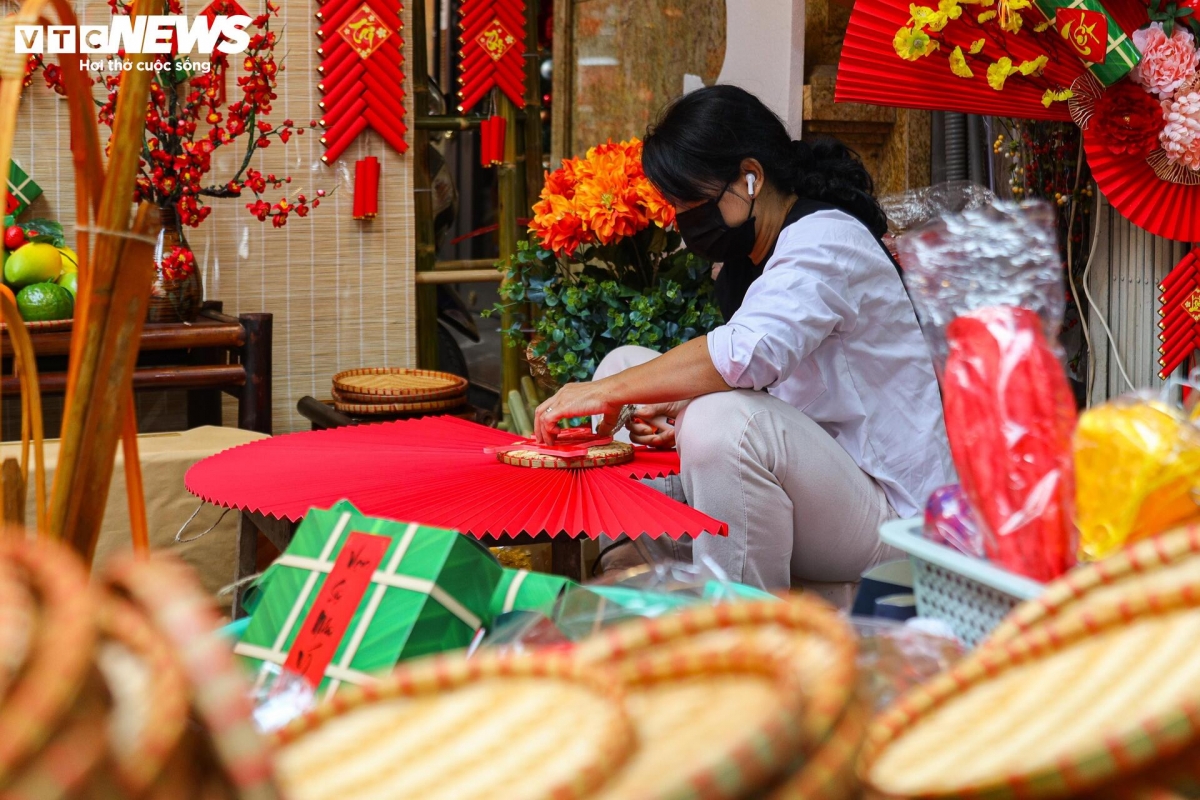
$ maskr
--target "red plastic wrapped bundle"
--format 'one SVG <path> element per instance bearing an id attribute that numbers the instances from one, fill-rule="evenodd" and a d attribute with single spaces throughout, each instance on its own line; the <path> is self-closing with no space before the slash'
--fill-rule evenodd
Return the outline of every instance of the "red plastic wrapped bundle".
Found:
<path id="1" fill-rule="evenodd" d="M 1040 581 L 1048 581 L 1069 569 L 1075 562 L 1074 491 L 1071 441 L 1076 419 L 1075 402 L 1061 365 L 1043 332 L 1045 325 L 1036 312 L 1020 307 L 998 306 L 973 310 L 954 319 L 945 329 L 948 352 L 942 383 L 946 428 L 960 481 L 987 535 L 985 542 L 989 559 L 1008 569 Z"/>

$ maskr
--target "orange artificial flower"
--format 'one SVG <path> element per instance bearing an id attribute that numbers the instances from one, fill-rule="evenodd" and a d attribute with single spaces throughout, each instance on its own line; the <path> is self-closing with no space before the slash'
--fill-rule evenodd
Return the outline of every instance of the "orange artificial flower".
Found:
<path id="1" fill-rule="evenodd" d="M 584 157 L 564 160 L 560 169 L 548 174 L 538 203 L 534 204 L 530 231 L 536 235 L 543 246 L 559 254 L 573 255 L 581 244 L 611 244 L 633 235 L 653 224 L 665 229 L 674 223 L 674 211 L 645 176 L 641 163 L 642 143 L 638 138 L 616 143 L 609 141 L 591 148 Z"/>

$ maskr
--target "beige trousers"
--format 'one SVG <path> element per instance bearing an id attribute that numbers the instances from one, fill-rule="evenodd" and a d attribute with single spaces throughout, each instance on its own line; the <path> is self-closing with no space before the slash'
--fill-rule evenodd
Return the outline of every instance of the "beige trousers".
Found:
<path id="1" fill-rule="evenodd" d="M 711 559 L 736 581 L 774 591 L 798 585 L 820 594 L 843 608 L 849 606 L 861 574 L 880 562 L 901 556 L 878 539 L 879 524 L 895 516 L 881 487 L 863 471 L 828 433 L 797 409 L 763 391 L 735 390 L 701 396 L 691 401 L 676 422 L 676 443 L 681 457 L 683 490 L 690 505 L 728 525 L 728 537 L 702 535 L 692 544 L 693 560 Z M 650 360 L 659 354 L 643 347 L 623 346 L 607 355 L 594 376 L 599 379 Z"/>

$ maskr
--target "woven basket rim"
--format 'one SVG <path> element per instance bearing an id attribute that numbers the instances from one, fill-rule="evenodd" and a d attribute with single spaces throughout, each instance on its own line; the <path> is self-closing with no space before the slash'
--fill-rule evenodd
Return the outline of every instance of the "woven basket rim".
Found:
<path id="1" fill-rule="evenodd" d="M 7 561 L 0 560 L 0 651 L 5 657 L 5 662 L 0 662 L 0 698 L 4 697 L 7 691 L 24 667 L 36 635 L 36 607 L 33 596 L 28 586 L 11 567 Z"/>
<path id="2" fill-rule="evenodd" d="M 710 742 L 705 746 L 724 751 L 707 766 L 691 773 L 674 776 L 670 790 L 664 790 L 664 796 L 684 796 L 686 789 L 702 786 L 705 800 L 734 800 L 762 787 L 781 774 L 800 751 L 805 739 L 803 719 L 808 699 L 801 681 L 793 672 L 790 659 L 749 642 L 726 650 L 702 650 L 662 653 L 649 650 L 612 665 L 627 690 L 653 691 L 653 687 L 672 684 L 684 679 L 723 678 L 733 675 L 751 675 L 769 680 L 779 700 L 771 715 L 741 740 Z"/>
<path id="3" fill-rule="evenodd" d="M 1083 601 L 1095 590 L 1115 585 L 1127 579 L 1143 576 L 1158 569 L 1200 556 L 1200 523 L 1191 523 L 1138 542 L 1109 558 L 1081 566 L 1050 583 L 1039 597 L 1026 601 L 1013 610 L 980 646 L 985 648 L 1010 641 L 1056 618 L 1063 612 Z"/>
<path id="4" fill-rule="evenodd" d="M 449 411 L 466 405 L 466 396 L 462 395 L 436 400 L 392 403 L 368 404 L 350 403 L 339 401 L 334 394 L 334 405 L 335 409 L 344 413 L 366 415 L 376 415 L 410 413 L 444 411 Z"/>
<path id="5" fill-rule="evenodd" d="M 607 466 L 616 466 L 633 461 L 635 456 L 634 447 L 629 444 L 615 441 L 608 444 L 590 447 L 586 456 L 565 457 L 522 449 L 502 450 L 497 453 L 497 458 L 501 463 L 524 468 L 547 469 L 584 469 Z"/>
<path id="6" fill-rule="evenodd" d="M 118 776 L 132 794 L 139 794 L 154 783 L 165 768 L 174 750 L 179 746 L 186 729 L 189 706 L 189 694 L 185 675 L 168 644 L 155 630 L 150 620 L 134 604 L 109 594 L 97 608 L 98 624 L 102 638 L 118 643 L 143 660 L 148 668 L 150 702 L 146 704 L 147 716 L 143 722 L 142 735 L 131 758 L 123 759 L 114 751 L 112 755 Z"/>
<path id="7" fill-rule="evenodd" d="M 864 740 L 870 719 L 870 710 L 866 698 L 857 691 L 828 737 L 811 757 L 805 760 L 797 771 L 788 777 L 767 795 L 767 800 L 842 800 L 853 795 L 857 780 L 855 769 L 858 754 Z"/>
<path id="8" fill-rule="evenodd" d="M 1200 610 L 1200 590 L 1189 586 L 1169 593 L 1135 592 L 1126 603 L 1098 608 L 1094 614 L 1051 621 L 1009 641 L 975 651 L 944 672 L 907 693 L 873 719 L 859 759 L 859 776 L 865 786 L 881 791 L 871 780 L 871 770 L 882 751 L 926 717 L 957 697 L 1014 668 L 1054 656 L 1100 633 L 1137 626 L 1137 621 Z M 1060 763 L 1027 773 L 1007 775 L 978 785 L 962 785 L 953 791 L 954 796 L 1018 796 L 1039 780 L 1061 776 L 1075 793 L 1087 791 L 1139 768 L 1188 748 L 1200 735 L 1200 709 L 1181 709 L 1160 719 L 1152 719 L 1125 738 L 1099 737 L 1094 748 L 1082 752 L 1070 763 Z M 1182 723 L 1189 734 L 1184 737 L 1170 723 Z M 1119 749 L 1123 756 L 1116 760 L 1109 754 Z"/>
<path id="9" fill-rule="evenodd" d="M 804 595 L 791 595 L 786 600 L 772 601 L 725 603 L 685 610 L 664 617 L 631 621 L 576 645 L 575 656 L 587 664 L 623 659 L 659 644 L 682 641 L 695 635 L 715 630 L 773 625 L 815 636 L 825 641 L 835 650 L 836 666 L 823 672 L 823 685 L 808 687 L 809 700 L 804 720 L 807 744 L 812 747 L 827 737 L 857 689 L 856 642 L 855 635 L 826 602 Z"/>
<path id="10" fill-rule="evenodd" d="M 342 371 L 333 376 L 332 383 L 337 391 L 374 397 L 384 400 L 396 400 L 401 398 L 422 399 L 432 399 L 465 392 L 468 384 L 466 378 L 447 372 L 411 368 L 391 367 L 368 367 Z M 366 387 L 348 382 L 351 378 L 363 376 L 395 376 L 399 385 L 393 388 L 378 388 Z M 413 378 L 436 378 L 442 381 L 444 385 L 428 387 L 403 387 L 401 379 L 406 377 Z"/>
<path id="11" fill-rule="evenodd" d="M 532 655 L 511 656 L 505 655 L 485 656 L 464 660 L 461 656 L 439 655 L 408 663 L 373 684 L 349 687 L 274 734 L 273 741 L 277 747 L 284 747 L 320 729 L 326 724 L 360 708 L 394 699 L 434 696 L 483 681 L 501 681 L 509 679 L 548 678 L 573 684 L 604 697 L 616 712 L 608 721 L 609 730 L 599 737 L 604 742 L 635 742 L 635 731 L 624 707 L 622 686 L 615 679 L 598 671 L 589 671 L 567 655 L 543 653 Z M 633 749 L 626 747 L 603 747 L 596 750 L 593 763 L 582 766 L 575 778 L 568 783 L 554 787 L 546 796 L 564 800 L 582 800 L 609 780 L 624 764 Z"/>
<path id="12" fill-rule="evenodd" d="M 58 542 L 26 539 L 22 537 L 0 541 L 0 559 L 16 563 L 36 588 L 39 604 L 38 633 L 27 656 L 25 668 L 11 687 L 0 710 L 0 785 L 4 785 L 21 763 L 44 745 L 76 702 L 90 672 L 97 634 L 92 618 L 92 595 L 86 574 L 73 552 Z"/>

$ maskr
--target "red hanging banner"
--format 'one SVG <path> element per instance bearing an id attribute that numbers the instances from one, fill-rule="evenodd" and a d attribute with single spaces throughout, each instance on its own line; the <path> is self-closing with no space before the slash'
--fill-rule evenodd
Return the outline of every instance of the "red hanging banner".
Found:
<path id="1" fill-rule="evenodd" d="M 325 95 L 319 104 L 323 112 L 320 123 L 326 130 L 320 141 L 327 149 L 321 160 L 330 164 L 368 127 L 372 128 L 391 146 L 401 153 L 407 151 L 403 81 L 403 41 L 400 37 L 402 4 L 398 0 L 326 0 L 317 15 L 322 24 L 316 33 L 324 42 L 316 51 L 322 59 L 317 71 L 323 76 L 317 88 Z"/>
<path id="2" fill-rule="evenodd" d="M 347 539 L 306 618 L 290 647 L 285 669 L 304 677 L 312 687 L 319 686 L 331 661 L 340 645 L 381 561 L 392 540 L 388 537 L 352 531 Z"/>
<path id="3" fill-rule="evenodd" d="M 524 0 L 464 0 L 459 9 L 460 74 L 459 111 L 465 112 L 471 109 L 494 88 L 499 88 L 519 109 L 525 106 L 526 9 Z"/>

